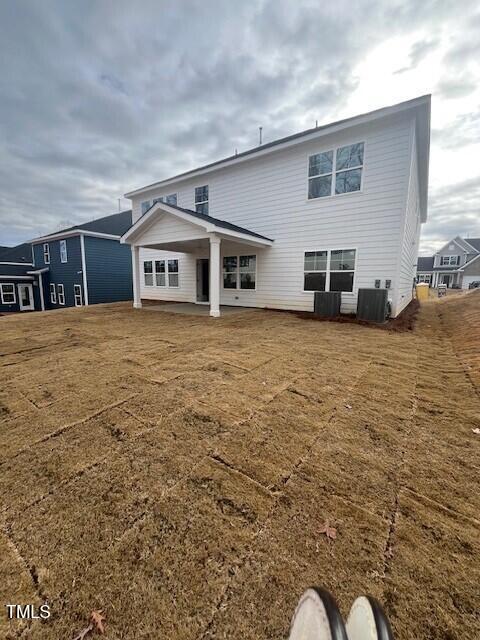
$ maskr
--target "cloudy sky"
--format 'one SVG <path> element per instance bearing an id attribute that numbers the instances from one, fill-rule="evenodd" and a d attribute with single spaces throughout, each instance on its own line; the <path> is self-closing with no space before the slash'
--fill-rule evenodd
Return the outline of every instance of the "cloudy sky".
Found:
<path id="1" fill-rule="evenodd" d="M 337 0 L 333 3 L 302 0 L 178 0 L 173 2 L 138 0 L 0 0 L 0 245 L 17 243 L 47 232 L 117 211 L 119 196 L 131 189 L 257 145 L 258 125 L 263 125 L 265 142 L 312 126 L 356 114 L 428 93 L 433 93 L 429 221 L 423 228 L 421 252 L 426 255 L 454 235 L 480 236 L 480 9 L 476 0 Z"/>

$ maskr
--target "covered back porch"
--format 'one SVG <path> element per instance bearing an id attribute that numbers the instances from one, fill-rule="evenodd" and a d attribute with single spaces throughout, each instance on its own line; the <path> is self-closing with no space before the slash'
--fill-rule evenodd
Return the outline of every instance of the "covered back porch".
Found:
<path id="1" fill-rule="evenodd" d="M 221 292 L 230 294 L 236 299 L 235 291 L 254 294 L 257 286 L 258 254 L 272 246 L 274 240 L 228 222 L 158 201 L 129 230 L 120 241 L 131 245 L 134 303 L 135 308 L 141 308 L 141 293 L 149 287 L 157 287 L 154 298 L 161 299 L 162 287 L 169 286 L 169 294 L 175 287 L 178 294 L 175 300 L 209 306 L 209 316 L 219 317 L 221 313 Z M 144 251 L 151 259 L 141 259 L 141 249 L 162 252 L 162 259 L 157 260 L 155 253 Z M 185 256 L 184 260 L 178 260 L 177 255 Z M 183 272 L 179 267 L 184 264 Z"/>

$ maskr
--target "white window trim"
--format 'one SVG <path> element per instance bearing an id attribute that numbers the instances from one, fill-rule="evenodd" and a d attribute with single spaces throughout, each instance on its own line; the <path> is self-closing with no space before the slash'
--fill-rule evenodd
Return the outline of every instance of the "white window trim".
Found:
<path id="1" fill-rule="evenodd" d="M 302 293 L 313 295 L 315 291 L 306 290 L 304 289 L 305 279 L 305 272 L 314 273 L 315 271 L 305 271 L 305 253 L 310 252 L 327 251 L 327 256 L 326 279 L 325 286 L 325 292 L 330 292 L 330 274 L 331 272 L 330 267 L 331 253 L 334 251 L 355 251 L 355 265 L 352 286 L 352 291 L 341 291 L 342 296 L 353 296 L 357 295 L 356 290 L 356 285 L 358 262 L 358 247 L 346 247 L 340 248 L 336 247 L 328 248 L 320 248 L 308 248 L 303 250 L 302 257 L 302 262 L 303 266 L 302 275 L 303 280 L 302 285 Z M 352 270 L 333 270 L 333 273 L 349 272 Z M 323 273 L 323 271 L 318 271 L 316 272 Z"/>
<path id="2" fill-rule="evenodd" d="M 60 284 L 57 284 L 57 294 L 58 304 L 64 306 L 65 306 L 65 297 L 64 286 L 62 283 L 58 283 Z"/>
<path id="3" fill-rule="evenodd" d="M 67 263 L 68 261 L 67 245 L 67 241 L 65 239 L 59 241 L 60 255 L 60 259 L 61 263 Z M 64 251 L 62 251 L 62 246 L 64 249 Z"/>
<path id="4" fill-rule="evenodd" d="M 50 300 L 51 304 L 57 304 L 56 288 L 54 283 L 50 283 L 49 287 L 50 291 Z"/>
<path id="5" fill-rule="evenodd" d="M 154 285 L 154 260 L 144 260 L 143 263 L 143 283 L 145 287 L 153 287 Z M 147 274 L 145 270 L 145 264 L 149 262 L 152 264 L 152 272 Z M 151 275 L 152 277 L 152 284 L 147 284 L 146 281 L 146 275 Z"/>
<path id="6" fill-rule="evenodd" d="M 167 263 L 167 259 L 161 259 L 159 260 L 154 260 L 153 269 L 153 277 L 154 275 L 153 283 L 154 281 L 154 286 L 163 289 L 168 288 L 168 284 Z M 157 261 L 159 263 L 163 262 L 164 264 L 164 270 L 163 274 L 165 277 L 165 284 L 161 285 L 157 284 L 157 276 L 156 265 Z M 158 272 L 158 275 L 161 275 L 161 272 Z"/>
<path id="7" fill-rule="evenodd" d="M 44 243 L 43 246 L 43 252 L 44 264 L 50 264 L 50 254 L 49 243 Z"/>
<path id="8" fill-rule="evenodd" d="M 1 283 L 0 286 L 1 299 L 2 303 L 3 304 L 7 305 L 12 304 L 16 304 L 17 301 L 15 284 L 13 283 Z M 5 301 L 4 295 L 12 295 L 13 293 L 13 301 Z M 4 292 L 4 287 L 12 287 L 12 292 Z"/>
<path id="9" fill-rule="evenodd" d="M 460 255 L 454 254 L 450 254 L 446 255 L 442 255 L 440 256 L 439 265 L 440 267 L 449 266 L 459 266 L 460 264 Z M 443 260 L 448 258 L 448 263 L 442 263 Z M 452 258 L 456 259 L 455 263 L 452 263 Z"/>
<path id="10" fill-rule="evenodd" d="M 74 303 L 75 307 L 79 307 L 83 306 L 83 302 L 82 287 L 80 284 L 74 284 Z M 80 300 L 80 303 L 78 303 L 78 300 Z"/>
<path id="11" fill-rule="evenodd" d="M 194 202 L 195 212 L 198 205 L 208 204 L 208 214 L 203 214 L 205 215 L 209 215 L 210 210 L 209 209 L 209 203 L 210 189 L 209 184 L 204 184 L 202 185 L 198 185 L 194 187 Z M 207 187 L 208 191 L 208 197 L 206 200 L 198 201 L 196 199 L 196 189 L 199 188 L 205 188 L 203 187 Z"/>
<path id="12" fill-rule="evenodd" d="M 357 140 L 354 142 L 349 142 L 336 146 L 332 146 L 307 154 L 306 162 L 307 166 L 306 172 L 307 178 L 307 183 L 306 198 L 307 202 L 315 202 L 324 201 L 332 198 L 336 198 L 344 196 L 350 196 L 363 193 L 364 183 L 364 172 L 366 164 L 367 144 L 365 140 Z M 338 170 L 338 173 L 361 168 L 362 169 L 361 174 L 360 189 L 359 190 L 337 194 L 335 192 L 336 162 L 336 158 L 338 149 L 356 144 L 363 144 L 364 145 L 363 164 L 345 169 Z M 318 154 L 330 152 L 328 151 L 333 151 L 332 169 L 331 173 L 320 174 L 317 176 L 309 176 L 310 157 Z M 318 177 L 326 176 L 328 175 L 332 175 L 332 182 L 330 195 L 321 197 L 311 198 L 309 196 L 309 184 L 311 179 Z"/>
<path id="13" fill-rule="evenodd" d="M 171 285 L 170 282 L 170 277 L 169 264 L 168 266 L 169 259 L 166 260 L 166 270 L 167 268 L 166 275 L 167 276 L 166 280 L 168 284 L 168 288 L 172 288 L 177 289 L 180 287 L 180 263 L 178 258 L 172 258 L 169 260 L 176 260 L 177 262 L 177 271 L 171 273 L 177 275 L 178 283 L 177 285 Z"/>
<path id="14" fill-rule="evenodd" d="M 221 263 L 221 269 L 222 289 L 227 292 L 230 291 L 234 291 L 253 292 L 257 290 L 257 279 L 258 261 L 258 257 L 256 253 L 243 253 L 241 254 L 226 254 L 222 256 Z M 240 288 L 240 257 L 245 257 L 248 256 L 255 256 L 255 288 Z M 236 288 L 229 288 L 224 286 L 224 281 L 223 258 L 229 258 L 234 256 L 237 260 L 236 275 Z M 232 272 L 226 272 L 229 273 L 234 273 Z"/>

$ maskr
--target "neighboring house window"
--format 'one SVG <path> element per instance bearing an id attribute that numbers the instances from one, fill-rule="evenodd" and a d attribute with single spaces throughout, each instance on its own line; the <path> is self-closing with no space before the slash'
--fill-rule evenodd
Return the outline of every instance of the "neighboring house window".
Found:
<path id="1" fill-rule="evenodd" d="M 12 304 L 16 303 L 16 299 L 15 288 L 14 284 L 4 283 L 0 285 L 1 298 L 2 304 Z"/>
<path id="2" fill-rule="evenodd" d="M 155 204 L 159 202 L 165 202 L 166 204 L 177 205 L 177 195 L 178 194 L 175 193 L 153 199 L 152 205 L 153 204 Z"/>
<path id="3" fill-rule="evenodd" d="M 178 258 L 173 260 L 168 260 L 168 283 L 169 287 L 179 287 L 179 277 Z"/>
<path id="4" fill-rule="evenodd" d="M 65 305 L 65 301 L 64 286 L 63 284 L 59 284 L 57 285 L 58 303 L 60 305 Z"/>
<path id="5" fill-rule="evenodd" d="M 52 304 L 56 304 L 57 300 L 56 293 L 56 288 L 54 283 L 50 283 L 49 287 L 50 289 L 50 299 Z"/>
<path id="6" fill-rule="evenodd" d="M 305 252 L 304 257 L 304 291 L 331 291 L 352 292 L 354 279 L 356 255 L 356 250 L 352 249 L 341 249 L 343 250 L 317 251 Z"/>
<path id="7" fill-rule="evenodd" d="M 166 285 L 165 259 L 159 261 L 155 261 L 155 281 L 157 286 L 165 287 Z"/>
<path id="8" fill-rule="evenodd" d="M 75 283 L 74 288 L 74 303 L 76 307 L 78 307 L 82 306 L 83 302 L 82 297 L 82 289 L 81 285 Z"/>
<path id="9" fill-rule="evenodd" d="M 209 189 L 208 184 L 204 186 L 198 187 L 195 188 L 195 208 L 196 212 L 208 215 L 209 211 L 209 206 L 208 202 L 209 198 Z"/>
<path id="10" fill-rule="evenodd" d="M 430 284 L 431 280 L 431 274 L 419 274 L 418 277 L 418 282 L 420 283 L 424 282 Z"/>
<path id="11" fill-rule="evenodd" d="M 44 244 L 43 245 L 43 249 L 44 263 L 46 264 L 50 264 L 50 254 L 49 245 L 50 244 L 46 243 Z"/>
<path id="12" fill-rule="evenodd" d="M 361 142 L 312 155 L 309 159 L 308 180 L 308 198 L 312 199 L 357 191 L 361 189 L 364 149 L 364 143 Z"/>
<path id="13" fill-rule="evenodd" d="M 60 257 L 61 263 L 67 263 L 67 247 L 66 240 L 60 240 L 59 247 L 60 245 Z"/>
<path id="14" fill-rule="evenodd" d="M 223 258 L 223 285 L 225 289 L 248 289 L 253 290 L 256 286 L 256 255 L 241 255 L 239 256 L 227 256 Z"/>
<path id="15" fill-rule="evenodd" d="M 141 211 L 142 215 L 146 213 L 150 207 L 150 201 L 145 201 L 141 203 Z"/>
<path id="16" fill-rule="evenodd" d="M 457 266 L 459 263 L 459 256 L 457 255 L 452 255 L 448 256 L 441 256 L 440 261 L 440 266 Z"/>
<path id="17" fill-rule="evenodd" d="M 144 280 L 145 286 L 153 286 L 153 274 L 152 261 L 144 261 Z"/>

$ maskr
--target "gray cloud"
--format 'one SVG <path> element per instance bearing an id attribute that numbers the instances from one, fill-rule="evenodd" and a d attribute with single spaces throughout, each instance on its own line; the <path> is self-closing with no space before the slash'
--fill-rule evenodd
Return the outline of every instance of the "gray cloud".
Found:
<path id="1" fill-rule="evenodd" d="M 442 148 L 447 149 L 457 149 L 461 147 L 466 147 L 480 142 L 480 106 L 478 106 L 476 111 L 458 115 L 452 122 L 440 129 L 432 129 L 432 142 Z"/>
<path id="2" fill-rule="evenodd" d="M 410 67 L 418 65 L 438 41 L 437 34 L 457 12 L 441 0 L 402 0 L 338 1 L 332 11 L 308 0 L 247 0 L 235 3 L 216 0 L 171 3 L 158 0 L 101 2 L 68 3 L 58 0 L 24 3 L 7 0 L 0 4 L 0 159 L 0 244 L 17 242 L 72 224 L 116 211 L 118 198 L 126 191 L 257 144 L 259 124 L 263 126 L 266 141 L 336 118 L 358 84 L 352 70 L 373 48 L 389 37 L 428 27 L 432 35 L 424 42 L 417 42 L 409 53 Z M 442 91 L 455 93 L 450 76 L 462 42 L 452 41 Z M 392 102 L 379 86 L 378 106 Z M 463 46 L 474 46 L 472 33 L 466 29 Z M 464 123 L 464 136 L 457 135 L 461 145 L 474 121 Z M 466 15 L 475 2 L 465 1 Z M 461 93 L 467 84 L 455 89 Z"/>
<path id="3" fill-rule="evenodd" d="M 401 74 L 416 68 L 430 52 L 436 49 L 440 42 L 439 38 L 435 38 L 430 40 L 424 40 L 416 42 L 411 48 L 409 56 L 410 60 L 408 65 L 396 71 L 395 74 Z"/>

